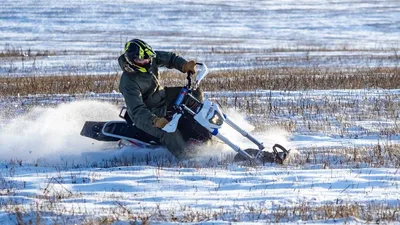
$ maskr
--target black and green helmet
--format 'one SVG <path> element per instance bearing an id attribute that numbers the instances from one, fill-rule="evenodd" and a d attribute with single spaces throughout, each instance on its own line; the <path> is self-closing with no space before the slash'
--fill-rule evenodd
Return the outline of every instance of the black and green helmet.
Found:
<path id="1" fill-rule="evenodd" d="M 156 55 L 154 51 L 153 52 L 152 47 L 145 42 L 139 39 L 135 39 L 131 40 L 125 44 L 124 53 L 124 57 L 133 70 L 143 72 L 147 72 L 150 68 L 151 64 L 145 65 L 138 65 L 134 63 L 135 58 L 136 59 L 150 59 L 155 57 Z"/>

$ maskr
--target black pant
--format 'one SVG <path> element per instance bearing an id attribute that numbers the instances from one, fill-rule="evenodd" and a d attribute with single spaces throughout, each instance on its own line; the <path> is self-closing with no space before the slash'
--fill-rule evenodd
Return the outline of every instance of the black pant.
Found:
<path id="1" fill-rule="evenodd" d="M 179 159 L 184 158 L 185 154 L 185 149 L 187 146 L 187 141 L 192 137 L 196 138 L 195 131 L 203 129 L 206 134 L 210 133 L 202 127 L 197 123 L 188 122 L 187 119 L 195 120 L 191 117 L 183 115 L 181 119 L 178 128 L 175 132 L 171 133 L 166 132 L 158 128 L 151 126 L 146 127 L 142 130 L 147 133 L 155 137 L 159 138 L 161 144 L 166 145 L 167 149 L 174 155 Z M 169 108 L 173 109 L 173 105 L 182 88 L 180 87 L 166 87 L 165 89 L 167 97 L 167 112 Z M 203 101 L 203 94 L 201 90 L 192 91 L 192 95 L 198 99 L 198 100 Z M 192 127 L 192 124 L 197 124 L 195 125 L 201 127 L 198 129 Z"/>

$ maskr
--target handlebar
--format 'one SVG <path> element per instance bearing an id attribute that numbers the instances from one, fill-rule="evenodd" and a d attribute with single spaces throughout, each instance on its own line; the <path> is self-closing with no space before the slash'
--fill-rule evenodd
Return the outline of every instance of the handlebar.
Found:
<path id="1" fill-rule="evenodd" d="M 202 63 L 197 63 L 195 64 L 201 66 L 201 68 L 199 72 L 197 73 L 195 87 L 196 88 L 198 87 L 201 81 L 208 73 L 208 69 L 206 65 Z M 187 79 L 188 81 L 186 87 L 189 89 L 191 89 L 192 83 L 191 84 L 192 80 L 191 76 L 195 73 L 188 72 L 187 75 Z"/>

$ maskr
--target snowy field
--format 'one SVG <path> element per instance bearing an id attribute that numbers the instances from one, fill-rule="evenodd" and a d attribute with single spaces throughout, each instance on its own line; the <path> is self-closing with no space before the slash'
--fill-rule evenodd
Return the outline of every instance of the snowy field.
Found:
<path id="1" fill-rule="evenodd" d="M 196 159 L 177 163 L 164 148 L 147 150 L 127 147 L 121 149 L 84 138 L 78 135 L 85 120 L 106 120 L 117 119 L 118 107 L 122 100 L 120 94 L 98 94 L 70 96 L 65 95 L 46 97 L 33 96 L 10 101 L 7 105 L 12 105 L 15 118 L 4 119 L 0 134 L 0 141 L 2 145 L 1 192 L 2 215 L 0 219 L 1 224 L 15 224 L 19 219 L 27 223 L 31 220 L 51 224 L 55 222 L 70 224 L 86 221 L 101 221 L 108 217 L 109 223 L 116 220 L 158 224 L 171 224 L 175 221 L 197 224 L 225 224 L 236 222 L 262 224 L 276 222 L 293 223 L 351 223 L 358 224 L 385 218 L 398 219 L 400 177 L 398 173 L 400 149 L 392 149 L 400 140 L 397 123 L 400 90 L 334 90 L 336 91 L 271 92 L 205 93 L 214 100 L 246 99 L 251 95 L 263 104 L 279 105 L 279 111 L 263 122 L 268 126 L 253 133 L 270 149 L 275 142 L 291 148 L 294 153 L 293 158 L 285 165 L 268 164 L 261 166 L 254 166 L 232 163 L 232 151 L 226 146 L 219 144 L 199 148 Z M 229 108 L 226 112 L 244 128 L 250 130 L 254 127 L 247 121 L 258 121 L 260 117 Z M 293 103 L 320 106 L 321 112 L 317 114 L 308 108 L 304 114 L 290 112 Z M 243 146 L 252 146 L 229 129 L 224 129 L 224 133 Z M 394 117 L 385 105 L 388 96 L 392 96 L 397 107 Z M 323 105 L 336 105 L 340 100 L 346 105 L 354 101 L 359 107 L 347 107 L 339 105 L 336 110 Z M 298 123 L 291 133 L 282 128 L 291 121 Z M 37 105 L 27 113 L 20 106 Z M 373 109 L 372 102 L 382 102 Z M 382 147 L 382 153 L 375 152 Z"/>
<path id="2" fill-rule="evenodd" d="M 337 67 L 372 66 L 398 66 L 400 25 L 400 4 L 398 0 L 301 0 L 261 0 L 256 2 L 243 0 L 184 1 L 170 0 L 163 1 L 149 0 L 126 0 L 104 1 L 72 0 L 63 2 L 46 0 L 26 0 L 22 1 L 8 0 L 1 4 L 1 25 L 0 48 L 4 47 L 4 51 L 17 50 L 34 57 L 20 57 L 3 60 L 0 66 L 0 76 L 13 75 L 58 75 L 73 74 L 80 75 L 98 73 L 108 74 L 118 71 L 116 59 L 121 52 L 126 41 L 135 38 L 141 38 L 158 50 L 176 51 L 186 57 L 205 62 L 212 69 L 267 67 L 288 66 L 332 66 Z"/>
<path id="3" fill-rule="evenodd" d="M 229 116 L 265 143 L 268 151 L 275 142 L 292 149 L 292 156 L 286 165 L 265 164 L 256 166 L 231 162 L 233 151 L 221 143 L 199 147 L 195 159 L 178 162 L 162 147 L 154 149 L 118 148 L 114 143 L 100 143 L 80 136 L 79 132 L 86 120 L 118 120 L 119 108 L 124 104 L 120 93 L 93 93 L 69 95 L 39 95 L 0 97 L 0 224 L 266 224 L 273 223 L 296 224 L 360 224 L 369 223 L 400 224 L 400 178 L 398 169 L 400 165 L 400 89 L 351 89 L 345 90 L 319 90 L 285 91 L 256 90 L 247 92 L 206 92 L 206 97 L 221 103 Z M 399 67 L 400 3 L 396 0 L 363 0 L 251 1 L 239 0 L 231 1 L 213 0 L 202 3 L 191 1 L 98 1 L 76 0 L 61 2 L 50 1 L 6 0 L 0 10 L 0 52 L 11 56 L 0 57 L 0 76 L 7 77 L 48 75 L 88 75 L 119 73 L 116 61 L 126 40 L 137 37 L 142 38 L 158 50 L 176 51 L 184 57 L 204 62 L 213 70 L 288 67 L 354 68 Z M 252 146 L 229 128 L 223 132 L 240 145 L 247 147 Z"/>

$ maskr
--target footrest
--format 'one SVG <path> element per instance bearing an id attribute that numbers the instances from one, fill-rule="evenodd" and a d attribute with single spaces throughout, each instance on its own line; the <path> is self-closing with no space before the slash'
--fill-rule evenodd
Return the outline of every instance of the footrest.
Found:
<path id="1" fill-rule="evenodd" d="M 106 123 L 107 122 L 90 121 L 86 121 L 80 133 L 80 135 L 94 139 L 99 141 L 114 142 L 118 141 L 121 139 L 103 135 L 102 131 L 103 127 Z"/>

